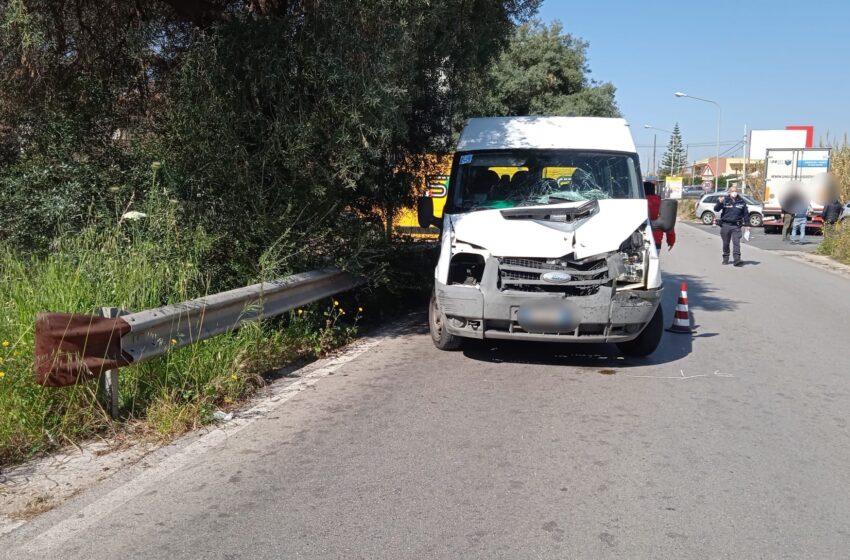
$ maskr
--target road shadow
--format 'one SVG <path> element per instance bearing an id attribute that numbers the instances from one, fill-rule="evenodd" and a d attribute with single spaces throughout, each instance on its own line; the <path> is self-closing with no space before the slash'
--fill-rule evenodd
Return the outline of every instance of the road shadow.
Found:
<path id="1" fill-rule="evenodd" d="M 665 330 L 659 348 L 651 355 L 644 358 L 636 358 L 623 356 L 614 344 L 590 344 L 510 341 L 498 340 L 488 341 L 470 340 L 464 342 L 463 353 L 465 357 L 483 362 L 571 366 L 578 367 L 606 369 L 634 367 L 672 363 L 689 355 L 693 349 L 693 335 L 674 333 Z M 665 326 L 669 326 L 672 322 L 679 291 L 667 289 L 662 302 Z M 704 337 L 713 336 L 710 332 Z"/>
<path id="2" fill-rule="evenodd" d="M 742 303 L 728 296 L 729 291 L 727 286 L 721 290 L 714 288 L 702 277 L 684 274 L 676 274 L 664 273 L 665 289 L 663 299 L 665 306 L 665 312 L 670 308 L 672 318 L 672 308 L 667 306 L 671 301 L 674 308 L 679 295 L 682 283 L 687 284 L 687 292 L 691 311 L 697 310 L 714 311 L 735 311 Z M 754 261 L 749 261 L 755 264 L 760 264 Z"/>

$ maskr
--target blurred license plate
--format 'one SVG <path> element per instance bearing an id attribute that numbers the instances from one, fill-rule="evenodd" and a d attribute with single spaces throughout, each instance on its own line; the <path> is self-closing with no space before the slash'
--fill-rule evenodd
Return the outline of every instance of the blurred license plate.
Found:
<path id="1" fill-rule="evenodd" d="M 579 320 L 577 312 L 573 307 L 563 304 L 549 305 L 529 305 L 521 307 L 517 313 L 517 321 L 524 330 L 531 332 L 564 332 L 574 330 L 578 324 Z"/>

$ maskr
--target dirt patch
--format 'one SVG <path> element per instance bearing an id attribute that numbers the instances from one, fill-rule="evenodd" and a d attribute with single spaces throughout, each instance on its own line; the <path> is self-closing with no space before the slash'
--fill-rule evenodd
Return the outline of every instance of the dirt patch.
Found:
<path id="1" fill-rule="evenodd" d="M 84 489 L 137 462 L 159 446 L 157 442 L 120 440 L 114 441 L 103 441 L 87 443 L 79 447 L 71 447 L 52 455 L 36 459 L 27 463 L 6 468 L 0 471 L 0 535 L 4 525 L 31 518 L 52 509 Z"/>
<path id="2" fill-rule="evenodd" d="M 778 253 L 797 261 L 828 271 L 846 278 L 850 278 L 850 266 L 837 261 L 832 258 L 827 256 L 807 253 L 787 251 L 779 251 Z"/>

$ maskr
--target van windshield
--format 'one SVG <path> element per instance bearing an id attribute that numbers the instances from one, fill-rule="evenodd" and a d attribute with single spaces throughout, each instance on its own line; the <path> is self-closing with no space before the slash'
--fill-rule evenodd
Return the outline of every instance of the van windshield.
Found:
<path id="1" fill-rule="evenodd" d="M 605 152 L 546 150 L 505 150 L 496 152 L 461 153 L 458 157 L 457 177 L 452 189 L 452 201 L 455 208 L 467 210 L 553 204 L 603 199 L 635 199 L 644 198 L 638 179 L 638 168 L 634 154 Z"/>

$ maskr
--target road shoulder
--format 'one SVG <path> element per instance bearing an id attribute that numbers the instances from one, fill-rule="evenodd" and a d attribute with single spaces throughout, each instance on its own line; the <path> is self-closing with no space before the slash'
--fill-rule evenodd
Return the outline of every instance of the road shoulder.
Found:
<path id="1" fill-rule="evenodd" d="M 322 378 L 376 346 L 411 322 L 410 318 L 397 321 L 357 340 L 328 357 L 308 364 L 275 381 L 255 395 L 233 413 L 232 419 L 205 427 L 168 442 L 132 441 L 126 438 L 90 442 L 17 465 L 0 472 L 0 495 L 3 499 L 0 508 L 0 539 L 75 497 L 82 499 L 86 491 L 114 484 L 116 479 L 124 479 L 118 487 L 117 495 L 105 501 L 113 505 L 126 499 L 129 492 L 142 490 L 141 479 L 148 480 L 160 470 L 163 475 L 183 464 L 184 459 L 206 451 L 260 419 L 267 416 L 296 394 L 311 388 Z M 103 500 L 98 500 L 97 509 L 106 514 Z"/>
<path id="2" fill-rule="evenodd" d="M 754 251 L 782 256 L 803 264 L 816 268 L 850 279 L 850 266 L 837 261 L 830 257 L 809 252 L 800 251 L 772 250 L 761 248 L 749 243 L 744 243 L 747 251 Z M 679 223 L 684 225 L 706 237 L 715 240 L 719 239 L 716 235 L 703 229 L 700 225 L 688 222 L 679 221 Z"/>

